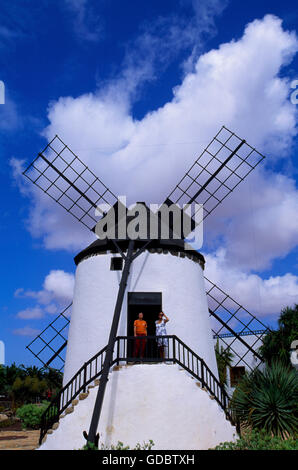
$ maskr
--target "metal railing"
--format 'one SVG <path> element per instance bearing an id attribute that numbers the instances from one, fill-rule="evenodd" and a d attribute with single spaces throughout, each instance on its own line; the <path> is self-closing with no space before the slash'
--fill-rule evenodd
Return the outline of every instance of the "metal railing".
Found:
<path id="1" fill-rule="evenodd" d="M 124 336 L 119 336 L 116 338 L 113 356 L 110 366 L 130 363 L 134 363 L 140 361 L 144 363 L 159 363 L 166 362 L 180 365 L 185 370 L 200 383 L 200 386 L 208 392 L 225 412 L 227 418 L 235 425 L 230 407 L 230 399 L 224 387 L 219 381 L 209 368 L 203 359 L 193 351 L 175 335 L 168 335 L 166 336 L 148 336 L 144 337 Z M 41 417 L 40 444 L 49 429 L 58 421 L 60 416 L 71 404 L 74 399 L 81 393 L 86 392 L 87 386 L 100 377 L 103 367 L 107 345 L 84 364 L 73 377 L 58 393 L 53 399 Z M 135 357 L 137 352 L 140 357 Z"/>

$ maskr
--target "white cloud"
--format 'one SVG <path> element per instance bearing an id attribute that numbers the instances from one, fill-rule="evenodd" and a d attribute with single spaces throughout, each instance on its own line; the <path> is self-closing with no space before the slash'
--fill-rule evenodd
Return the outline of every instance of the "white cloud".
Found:
<path id="1" fill-rule="evenodd" d="M 51 294 L 54 298 L 58 300 L 62 300 L 71 301 L 73 296 L 74 282 L 74 276 L 72 273 L 68 273 L 62 270 L 52 270 L 46 277 L 43 286 L 45 290 Z"/>
<path id="2" fill-rule="evenodd" d="M 15 292 L 15 297 L 20 298 L 32 298 L 36 300 L 41 304 L 46 305 L 50 305 L 51 301 L 64 302 L 64 303 L 72 301 L 74 284 L 74 276 L 72 273 L 68 273 L 62 270 L 51 270 L 49 274 L 45 278 L 43 284 L 43 289 L 39 291 L 26 290 L 22 288 L 18 288 Z"/>
<path id="3" fill-rule="evenodd" d="M 60 313 L 66 306 L 72 302 L 74 285 L 74 276 L 72 273 L 68 273 L 62 270 L 52 270 L 45 278 L 43 284 L 43 289 L 36 291 L 19 288 L 14 292 L 15 297 L 22 299 L 33 299 L 37 304 L 33 307 L 29 307 L 17 313 L 16 317 L 24 320 L 39 319 L 44 317 L 46 313 L 51 314 L 51 315 Z"/>
<path id="4" fill-rule="evenodd" d="M 253 314 L 257 314 L 260 318 L 266 316 L 279 314 L 281 310 L 287 306 L 292 306 L 298 302 L 298 276 L 288 273 L 282 276 L 271 276 L 266 279 L 262 279 L 258 274 L 246 273 L 230 265 L 226 257 L 226 253 L 224 249 L 219 249 L 215 254 L 209 255 L 205 255 L 206 263 L 205 273 L 206 277 L 219 286 L 233 298 L 237 301 Z"/>
<path id="5" fill-rule="evenodd" d="M 58 309 L 57 305 L 56 305 L 52 303 L 50 304 L 45 307 L 46 312 L 50 314 L 54 314 L 58 313 Z"/>
<path id="6" fill-rule="evenodd" d="M 255 171 L 255 173 L 249 176 L 246 182 L 240 186 L 208 221 L 205 233 L 206 242 L 209 242 L 209 248 L 216 244 L 216 237 L 214 241 L 211 235 L 223 237 L 219 242 L 226 247 L 226 258 L 231 264 L 244 269 L 262 270 L 270 268 L 273 260 L 284 257 L 297 246 L 298 238 L 298 193 L 294 180 L 289 177 L 280 174 L 267 171 Z"/>
<path id="7" fill-rule="evenodd" d="M 97 170 L 121 189 L 123 188 L 123 171 L 127 180 L 125 189 L 136 197 L 142 189 L 145 196 L 152 198 L 152 185 L 146 184 L 148 172 L 155 177 L 159 197 L 165 194 L 166 189 L 193 160 L 194 152 L 206 143 L 224 122 L 255 145 L 279 155 L 289 144 L 295 132 L 295 108 L 288 100 L 288 82 L 277 77 L 281 68 L 297 50 L 297 41 L 294 35 L 282 30 L 281 21 L 268 15 L 263 21 L 255 21 L 247 27 L 243 37 L 239 41 L 226 44 L 201 56 L 197 63 L 195 72 L 187 75 L 181 85 L 176 88 L 173 100 L 158 110 L 148 114 L 140 121 L 133 120 L 126 102 L 113 92 L 112 96 L 105 90 L 97 94 L 87 94 L 77 98 L 61 98 L 50 106 L 49 113 L 50 124 L 45 133 L 50 139 L 57 131 L 65 141 Z M 178 142 L 190 142 L 197 141 L 191 146 L 181 146 Z M 175 165 L 172 176 L 168 170 L 169 165 Z M 131 177 L 135 184 L 131 185 Z"/>
<path id="8" fill-rule="evenodd" d="M 13 295 L 17 298 L 30 298 L 35 300 L 40 304 L 44 306 L 45 305 L 52 301 L 52 295 L 48 292 L 45 290 L 36 291 L 30 290 L 31 289 L 26 290 L 22 288 L 18 288 Z"/>
<path id="9" fill-rule="evenodd" d="M 116 194 L 127 194 L 131 199 L 161 202 L 190 165 L 197 154 L 224 123 L 262 151 L 267 151 L 271 159 L 285 155 L 295 134 L 296 110 L 288 98 L 288 81 L 278 77 L 283 65 L 287 64 L 298 48 L 297 40 L 294 34 L 283 30 L 279 19 L 267 15 L 263 20 L 257 20 L 248 25 L 241 39 L 221 45 L 219 49 L 210 51 L 199 58 L 194 72 L 187 75 L 179 87 L 175 89 L 173 100 L 157 110 L 147 114 L 141 121 L 133 120 L 127 100 L 120 89 L 115 88 L 102 90 L 95 94 L 89 93 L 76 98 L 61 98 L 50 106 L 48 115 L 50 123 L 44 134 L 50 139 L 56 132 L 81 157 Z M 34 191 L 34 202 L 29 223 L 33 236 L 43 236 L 47 248 L 78 248 L 83 246 L 82 231 L 69 215 Z M 264 172 L 262 180 L 268 180 L 270 174 Z"/>
<path id="10" fill-rule="evenodd" d="M 262 168 L 243 183 L 231 197 L 224 202 L 207 224 L 205 235 L 209 248 L 215 240 L 220 240 L 226 253 L 222 266 L 243 275 L 250 285 L 252 281 L 272 299 L 272 308 L 267 301 L 264 311 L 279 310 L 281 297 L 290 299 L 297 280 L 289 275 L 265 281 L 249 273 L 251 269 L 261 270 L 269 267 L 272 260 L 286 255 L 297 245 L 297 191 L 293 179 L 272 172 L 272 163 L 288 158 L 296 133 L 297 111 L 289 100 L 290 82 L 280 74 L 298 51 L 298 42 L 295 34 L 283 29 L 281 20 L 268 14 L 264 19 L 254 21 L 247 25 L 242 37 L 225 44 L 200 56 L 191 72 L 187 73 L 179 86 L 173 90 L 173 99 L 158 109 L 148 113 L 140 120 L 134 119 L 131 111 L 132 97 L 121 81 L 113 81 L 94 93 L 87 93 L 76 98 L 64 96 L 49 106 L 48 117 L 50 123 L 43 134 L 50 140 L 57 133 L 85 163 L 117 194 L 126 194 L 130 201 L 162 202 L 223 123 L 268 156 L 267 168 Z M 72 218 L 43 195 L 31 188 L 30 192 L 33 202 L 28 223 L 32 234 L 43 238 L 46 248 L 80 249 L 89 241 L 89 237 Z M 133 89 L 135 80 L 140 79 L 132 73 L 127 75 L 126 87 Z M 269 295 L 269 286 L 275 294 Z"/>
<path id="11" fill-rule="evenodd" d="M 23 336 L 33 337 L 39 334 L 40 332 L 40 330 L 29 327 L 22 327 L 24 328 L 20 328 L 13 330 L 13 333 L 14 335 Z"/>
<path id="12" fill-rule="evenodd" d="M 19 311 L 17 314 L 17 318 L 29 320 L 27 319 L 38 319 L 43 318 L 44 314 L 43 310 L 39 307 L 38 306 L 33 308 L 29 308 Z"/>

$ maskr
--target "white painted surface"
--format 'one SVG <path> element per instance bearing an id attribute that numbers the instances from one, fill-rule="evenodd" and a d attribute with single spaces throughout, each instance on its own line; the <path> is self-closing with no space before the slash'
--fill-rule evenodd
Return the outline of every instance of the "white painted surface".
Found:
<path id="1" fill-rule="evenodd" d="M 124 366 L 118 371 L 113 371 L 108 382 L 98 431 L 101 437 L 99 441 L 107 447 L 120 441 L 132 448 L 138 443 L 148 442 L 151 438 L 155 443 L 153 450 L 209 449 L 215 446 L 221 442 L 235 440 L 236 430 L 225 417 L 224 413 L 215 400 L 211 400 L 207 392 L 203 391 L 196 385 L 196 381 L 176 365 L 157 364 L 159 365 L 144 365 Z M 82 432 L 89 429 L 94 403 L 97 391 L 97 387 L 90 390 L 89 396 L 74 407 L 74 412 L 61 419 L 58 429 L 48 436 L 45 443 L 41 446 L 39 450 L 81 449 L 85 443 Z"/>
<path id="2" fill-rule="evenodd" d="M 118 334 L 127 336 L 127 292 L 162 292 L 162 308 L 170 319 L 167 325 L 167 333 L 176 335 L 203 358 L 214 374 L 218 376 L 214 347 L 204 283 L 203 270 L 199 264 L 190 259 L 167 254 L 150 253 L 146 251 L 134 261 L 131 270 L 123 305 Z M 70 324 L 64 374 L 64 385 L 73 376 L 82 365 L 107 344 L 110 329 L 121 275 L 121 271 L 110 271 L 110 264 L 111 254 L 102 254 L 84 259 L 77 267 L 71 320 Z"/>

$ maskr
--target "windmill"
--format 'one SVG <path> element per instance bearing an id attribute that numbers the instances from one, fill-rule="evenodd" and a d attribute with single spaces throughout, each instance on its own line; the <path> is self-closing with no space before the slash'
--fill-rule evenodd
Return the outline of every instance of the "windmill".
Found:
<path id="1" fill-rule="evenodd" d="M 235 189 L 265 157 L 230 130 L 223 126 L 165 200 L 167 206 L 197 203 L 203 205 L 202 221 L 212 213 L 221 202 Z M 110 190 L 71 150 L 60 138 L 56 135 L 23 173 L 28 178 L 87 228 L 95 232 L 99 214 L 95 212 L 102 202 L 119 210 L 118 198 Z M 88 442 L 98 443 L 97 428 L 102 409 L 110 369 L 113 362 L 115 346 L 121 348 L 121 338 L 117 337 L 120 316 L 126 292 L 131 268 L 138 258 L 146 252 L 178 253 L 181 258 L 190 258 L 204 268 L 204 258 L 198 252 L 186 253 L 182 247 L 185 240 L 151 240 L 149 236 L 142 239 L 133 240 L 126 237 L 123 241 L 116 237 L 104 240 L 97 240 L 74 258 L 77 265 L 95 254 L 108 252 L 118 254 L 115 263 L 120 265 L 121 276 L 117 290 L 113 316 L 111 321 L 107 347 L 102 350 L 101 360 L 100 381 L 88 434 L 84 431 L 84 436 Z M 261 363 L 262 358 L 254 346 L 245 340 L 245 333 L 258 331 L 256 342 L 261 339 L 266 330 L 266 326 L 213 283 L 206 278 L 208 305 L 208 310 L 214 324 L 213 333 L 218 336 L 227 332 L 234 334 L 234 340 L 226 346 L 238 356 L 238 361 L 245 361 L 246 354 L 253 353 Z M 69 324 L 69 306 L 39 335 L 28 345 L 28 349 L 47 367 L 59 359 L 61 369 L 64 361 L 62 354 L 67 345 L 68 356 L 74 358 L 74 346 L 80 339 L 70 341 L 65 337 Z M 240 341 L 245 351 L 240 356 L 233 347 L 234 341 Z M 74 364 L 68 359 L 68 365 L 73 373 L 81 364 Z M 204 359 L 214 372 L 216 366 L 210 364 L 214 359 L 210 356 Z M 177 350 L 173 348 L 174 362 L 183 363 L 176 356 Z M 126 354 L 127 360 L 129 347 L 127 335 Z M 86 384 L 87 365 L 86 361 L 84 371 Z M 68 380 L 72 374 L 67 370 Z M 213 382 L 217 379 L 212 372 Z M 197 224 L 193 220 L 192 228 Z M 173 345 L 177 339 L 173 338 Z"/>

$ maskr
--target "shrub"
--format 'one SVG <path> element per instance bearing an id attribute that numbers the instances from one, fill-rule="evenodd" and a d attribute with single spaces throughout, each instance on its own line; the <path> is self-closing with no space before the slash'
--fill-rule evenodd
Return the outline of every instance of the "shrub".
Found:
<path id="1" fill-rule="evenodd" d="M 280 436 L 284 438 L 297 433 L 298 411 L 298 375 L 295 370 L 286 366 L 278 362 L 274 362 L 271 366 L 267 366 L 263 371 L 257 369 L 242 378 L 235 390 L 232 399 L 231 405 L 237 420 L 255 430 L 260 430 L 264 429 L 270 435 Z"/>
<path id="2" fill-rule="evenodd" d="M 216 446 L 214 450 L 298 450 L 298 442 L 295 437 L 291 437 L 286 440 L 278 436 L 271 436 L 264 430 L 260 431 L 252 431 L 246 434 L 235 442 L 226 442 L 219 444 L 221 445 Z"/>
<path id="3" fill-rule="evenodd" d="M 124 445 L 123 442 L 119 441 L 116 445 L 106 446 L 105 447 L 102 443 L 98 449 L 94 444 L 90 443 L 86 444 L 83 448 L 82 450 L 147 450 L 151 450 L 154 445 L 154 444 L 153 440 L 149 440 L 149 443 L 143 442 L 143 444 L 137 443 L 136 446 L 132 449 L 128 446 Z"/>
<path id="4" fill-rule="evenodd" d="M 23 428 L 25 429 L 29 428 L 30 429 L 39 429 L 41 420 L 41 417 L 48 405 L 48 403 L 43 403 L 42 405 L 26 404 L 19 408 L 18 409 L 16 413 L 17 417 L 21 418 Z"/>

